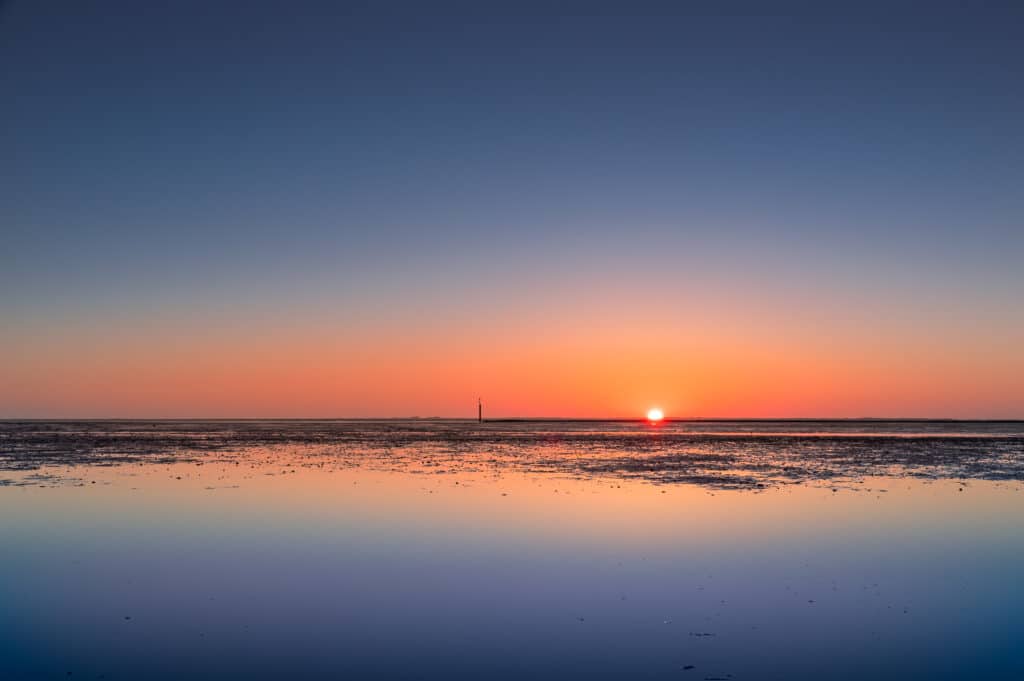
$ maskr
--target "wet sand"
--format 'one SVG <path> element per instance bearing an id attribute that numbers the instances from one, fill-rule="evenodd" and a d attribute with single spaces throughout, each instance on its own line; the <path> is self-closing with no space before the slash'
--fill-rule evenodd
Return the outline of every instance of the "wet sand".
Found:
<path id="1" fill-rule="evenodd" d="M 0 471 L 34 472 L 35 476 L 7 475 L 0 484 L 30 484 L 60 481 L 65 471 L 71 480 L 74 467 L 142 463 L 263 461 L 267 458 L 288 458 L 294 465 L 371 467 L 388 470 L 433 469 L 455 474 L 461 471 L 510 470 L 592 477 L 615 477 L 661 483 L 686 483 L 718 488 L 755 489 L 787 484 L 815 483 L 846 484 L 873 476 L 976 480 L 1024 480 L 1024 425 L 1019 422 L 886 422 L 868 421 L 682 422 L 654 425 L 641 422 L 573 422 L 341 421 L 157 422 L 0 422 Z"/>

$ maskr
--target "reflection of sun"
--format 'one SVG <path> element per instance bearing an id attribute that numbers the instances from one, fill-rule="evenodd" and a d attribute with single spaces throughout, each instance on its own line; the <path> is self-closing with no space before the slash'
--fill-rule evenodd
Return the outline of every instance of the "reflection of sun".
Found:
<path id="1" fill-rule="evenodd" d="M 647 413 L 647 419 L 652 422 L 658 422 L 664 419 L 664 415 L 661 409 L 657 408 L 651 408 Z"/>

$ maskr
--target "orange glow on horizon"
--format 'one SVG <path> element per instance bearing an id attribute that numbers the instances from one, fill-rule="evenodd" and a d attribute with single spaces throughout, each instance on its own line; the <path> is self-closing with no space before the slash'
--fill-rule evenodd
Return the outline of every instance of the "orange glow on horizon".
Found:
<path id="1" fill-rule="evenodd" d="M 893 327 L 882 337 L 869 325 L 820 328 L 790 320 L 783 326 L 752 313 L 740 322 L 712 310 L 686 317 L 643 314 L 643 307 L 620 306 L 606 312 L 559 307 L 558 314 L 539 304 L 530 310 L 498 315 L 485 308 L 464 319 L 454 314 L 431 326 L 405 316 L 343 320 L 299 315 L 291 324 L 268 327 L 262 319 L 201 320 L 170 315 L 144 324 L 116 319 L 39 322 L 0 335 L 0 418 L 131 417 L 476 417 L 476 397 L 483 394 L 489 417 L 635 418 L 651 409 L 651 396 L 657 396 L 659 409 L 679 417 L 950 417 L 1019 418 L 1024 412 L 1024 394 L 1019 389 L 1024 363 L 1016 335 L 943 335 L 945 345 L 930 344 L 929 326 Z"/>

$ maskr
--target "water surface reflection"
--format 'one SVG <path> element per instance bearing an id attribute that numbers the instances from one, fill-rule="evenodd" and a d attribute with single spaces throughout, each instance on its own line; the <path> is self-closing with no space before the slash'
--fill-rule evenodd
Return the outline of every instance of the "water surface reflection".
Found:
<path id="1" fill-rule="evenodd" d="M 775 432 L 747 445 L 737 435 L 645 430 L 641 424 L 489 425 L 490 431 L 448 424 L 378 424 L 383 435 L 350 432 L 339 425 L 195 424 L 4 425 L 1 492 L 0 653 L 5 678 L 313 678 L 359 676 L 382 678 L 675 678 L 790 679 L 1018 677 L 1023 671 L 1024 598 L 1015 584 L 1024 564 L 1020 436 L 1011 432 L 873 433 L 861 457 L 837 442 L 865 434 L 817 432 L 781 451 Z M 664 461 L 716 456 L 747 467 L 756 484 L 696 483 L 665 471 Z M 904 446 L 930 438 L 925 456 Z M 807 474 L 779 474 L 797 463 Z"/>

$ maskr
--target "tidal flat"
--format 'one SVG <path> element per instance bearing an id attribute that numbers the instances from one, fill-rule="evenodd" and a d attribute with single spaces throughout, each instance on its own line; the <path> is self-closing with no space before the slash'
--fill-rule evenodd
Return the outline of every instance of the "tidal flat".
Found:
<path id="1" fill-rule="evenodd" d="M 408 420 L 404 421 L 0 422 L 0 679 L 643 678 L 721 679 L 1024 678 L 1024 596 L 1017 584 L 1024 571 L 1024 425 L 1018 422 L 766 421 L 617 422 Z"/>

